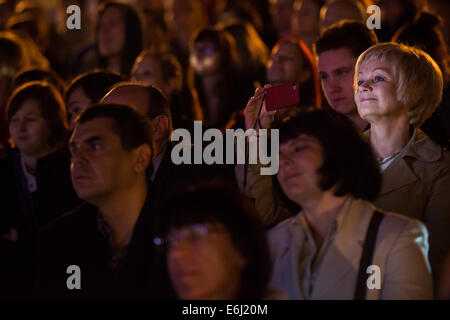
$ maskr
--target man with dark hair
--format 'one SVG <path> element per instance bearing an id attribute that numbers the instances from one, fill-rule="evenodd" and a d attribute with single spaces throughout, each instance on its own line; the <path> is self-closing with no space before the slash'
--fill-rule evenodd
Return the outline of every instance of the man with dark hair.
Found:
<path id="1" fill-rule="evenodd" d="M 149 228 L 151 216 L 147 173 L 151 172 L 152 158 L 154 150 L 151 128 L 147 118 L 136 109 L 125 105 L 113 104 L 93 105 L 80 114 L 69 144 L 72 156 L 71 163 L 71 174 L 74 188 L 79 197 L 87 202 L 46 227 L 40 237 L 39 265 L 37 277 L 37 290 L 40 296 L 57 298 L 149 298 L 164 297 L 164 293 L 157 282 L 164 279 L 159 257 L 153 248 L 151 240 L 153 236 Z"/>
<path id="2" fill-rule="evenodd" d="M 164 213 L 158 214 L 160 207 L 170 196 L 175 194 L 178 189 L 193 181 L 198 181 L 202 179 L 210 179 L 217 174 L 224 175 L 222 172 L 217 170 L 220 165 L 212 166 L 204 166 L 183 164 L 175 165 L 172 161 L 171 155 L 174 144 L 170 140 L 170 136 L 173 130 L 172 125 L 171 110 L 165 97 L 159 89 L 153 86 L 140 82 L 122 82 L 115 85 L 107 95 L 102 99 L 101 103 L 125 103 L 134 106 L 148 117 L 152 125 L 152 131 L 155 142 L 154 163 L 154 169 L 151 177 L 152 209 L 155 219 L 152 226 L 152 230 L 159 231 L 160 227 L 159 221 L 165 217 Z"/>
<path id="3" fill-rule="evenodd" d="M 139 82 L 121 82 L 112 87 L 112 88 L 101 101 L 101 103 L 111 103 L 128 104 L 134 106 L 147 116 L 151 123 L 155 142 L 155 171 L 152 177 L 153 180 L 164 157 L 170 159 L 170 150 L 167 148 L 171 133 L 173 132 L 171 111 L 166 98 L 160 90 L 154 86 Z"/>
<path id="4" fill-rule="evenodd" d="M 313 46 L 314 54 L 317 60 L 320 79 L 323 91 L 328 102 L 332 108 L 348 117 L 362 130 L 367 129 L 368 123 L 359 116 L 354 98 L 353 82 L 354 78 L 354 69 L 356 61 L 360 54 L 373 45 L 377 43 L 377 39 L 375 33 L 367 28 L 363 23 L 355 21 L 346 20 L 329 27 L 325 30 Z"/>

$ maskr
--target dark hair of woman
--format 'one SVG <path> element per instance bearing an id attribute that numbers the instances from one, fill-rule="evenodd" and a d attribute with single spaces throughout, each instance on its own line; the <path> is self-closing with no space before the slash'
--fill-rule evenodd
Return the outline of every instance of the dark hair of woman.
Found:
<path id="1" fill-rule="evenodd" d="M 132 6 L 122 3 L 113 1 L 109 1 L 102 5 L 99 10 L 97 27 L 96 32 L 96 52 L 99 59 L 99 64 L 100 68 L 107 68 L 107 58 L 102 56 L 99 51 L 99 44 L 98 34 L 100 26 L 100 22 L 101 18 L 106 11 L 111 8 L 116 8 L 120 10 L 123 16 L 125 27 L 125 40 L 121 54 L 121 68 L 120 72 L 128 76 L 136 58 L 138 56 L 142 49 L 143 38 L 142 25 L 139 15 Z"/>
<path id="2" fill-rule="evenodd" d="M 234 189 L 217 181 L 207 182 L 189 188 L 184 192 L 175 197 L 173 201 L 168 201 L 164 211 L 168 219 L 165 229 L 167 234 L 169 228 L 178 228 L 200 223 L 217 223 L 222 224 L 230 235 L 233 245 L 248 262 L 241 275 L 241 282 L 236 299 L 261 299 L 266 296 L 271 272 L 269 250 L 263 226 L 254 210 L 244 198 Z"/>
<path id="3" fill-rule="evenodd" d="M 55 88 L 52 84 L 42 81 L 33 81 L 23 85 L 15 90 L 9 100 L 6 110 L 6 116 L 8 123 L 12 120 L 11 119 L 22 106 L 25 101 L 31 99 L 36 101 L 42 115 L 47 122 L 50 129 L 49 145 L 53 147 L 63 147 L 67 141 L 68 131 L 68 127 L 66 111 L 62 96 Z"/>
<path id="4" fill-rule="evenodd" d="M 272 129 L 279 129 L 279 141 L 280 145 L 298 137 L 303 134 L 317 138 L 323 150 L 323 165 L 318 171 L 321 176 L 320 187 L 324 190 L 328 190 L 334 187 L 336 196 L 343 196 L 349 194 L 354 198 L 372 201 L 376 199 L 381 189 L 381 173 L 373 151 L 367 139 L 357 129 L 348 117 L 333 110 L 310 110 L 293 113 L 273 124 Z M 298 211 L 299 207 L 289 201 L 285 201 L 290 209 Z M 278 192 L 282 193 L 281 188 L 274 175 L 274 184 Z M 289 200 L 284 195 L 283 200 Z"/>

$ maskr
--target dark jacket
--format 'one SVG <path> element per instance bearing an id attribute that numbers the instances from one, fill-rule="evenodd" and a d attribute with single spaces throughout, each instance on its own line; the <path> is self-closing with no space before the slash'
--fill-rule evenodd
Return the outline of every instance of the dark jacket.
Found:
<path id="1" fill-rule="evenodd" d="M 147 200 L 136 223 L 132 238 L 120 266 L 113 270 L 110 265 L 112 255 L 112 251 L 108 240 L 100 230 L 98 226 L 98 209 L 88 204 L 83 205 L 58 219 L 42 230 L 39 239 L 39 262 L 35 284 L 35 292 L 39 298 L 76 299 L 123 299 L 144 298 L 156 299 L 173 297 L 166 271 L 163 255 L 158 252 L 153 244 L 153 233 L 151 232 L 152 216 L 150 200 Z M 72 265 L 79 266 L 81 273 L 81 289 L 68 290 L 67 281 L 73 273 L 67 273 L 68 267 Z"/>
<path id="2" fill-rule="evenodd" d="M 0 193 L 3 205 L 0 221 L 0 232 L 5 232 L 12 228 L 17 228 L 19 241 L 32 241 L 40 228 L 44 226 L 52 220 L 66 212 L 76 207 L 80 202 L 73 188 L 70 176 L 70 155 L 66 149 L 63 149 L 37 160 L 36 176 L 37 191 L 32 193 L 29 192 L 25 175 L 22 168 L 20 155 L 17 151 L 13 151 L 7 158 L 0 160 Z"/>

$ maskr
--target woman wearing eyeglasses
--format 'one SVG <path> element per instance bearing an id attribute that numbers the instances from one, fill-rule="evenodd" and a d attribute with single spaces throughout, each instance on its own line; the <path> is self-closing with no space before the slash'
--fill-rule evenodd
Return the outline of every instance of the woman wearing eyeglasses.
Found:
<path id="1" fill-rule="evenodd" d="M 165 211 L 168 215 L 167 235 L 163 241 L 167 259 L 168 269 L 171 281 L 178 298 L 188 300 L 196 299 L 209 300 L 254 299 L 267 298 L 269 294 L 268 285 L 270 274 L 270 264 L 268 247 L 263 228 L 257 217 L 247 206 L 238 195 L 228 188 L 213 185 L 198 188 L 174 199 L 168 206 Z"/>

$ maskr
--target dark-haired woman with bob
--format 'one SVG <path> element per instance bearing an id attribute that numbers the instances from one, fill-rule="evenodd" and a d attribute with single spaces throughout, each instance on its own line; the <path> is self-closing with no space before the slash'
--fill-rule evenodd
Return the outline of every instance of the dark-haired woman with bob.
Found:
<path id="1" fill-rule="evenodd" d="M 274 186 L 298 210 L 296 215 L 282 222 L 267 233 L 271 250 L 273 269 L 271 284 L 285 291 L 291 299 L 428 299 L 433 298 L 431 273 L 427 256 L 428 244 L 426 227 L 419 221 L 391 213 L 383 212 L 370 204 L 378 195 L 381 185 L 381 175 L 371 147 L 348 118 L 334 111 L 317 110 L 297 115 L 273 126 L 279 130 L 280 144 L 280 166 Z"/>
<path id="2" fill-rule="evenodd" d="M 192 187 L 169 202 L 164 211 L 168 218 L 166 226 L 166 235 L 163 242 L 167 259 L 168 272 L 176 295 L 179 299 L 194 300 L 198 299 L 207 300 L 223 300 L 277 298 L 284 297 L 281 293 L 268 288 L 270 276 L 270 263 L 268 247 L 263 227 L 258 218 L 251 208 L 237 192 L 221 183 L 214 181 Z"/>

